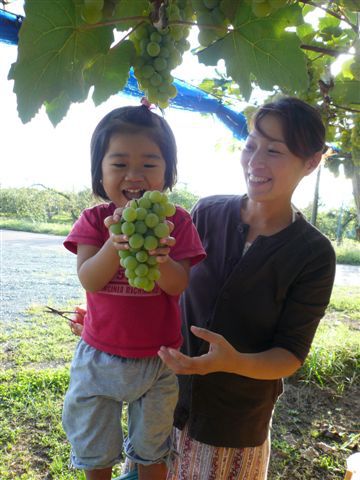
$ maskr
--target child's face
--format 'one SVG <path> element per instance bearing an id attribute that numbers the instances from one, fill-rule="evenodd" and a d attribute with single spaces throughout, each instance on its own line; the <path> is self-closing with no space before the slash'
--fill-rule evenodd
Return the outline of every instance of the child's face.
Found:
<path id="1" fill-rule="evenodd" d="M 108 149 L 102 161 L 102 184 L 105 191 L 110 200 L 118 207 L 122 207 L 126 205 L 129 200 L 140 198 L 146 190 L 157 190 L 162 191 L 164 188 L 166 163 L 157 144 L 144 134 L 114 134 L 110 139 Z"/>

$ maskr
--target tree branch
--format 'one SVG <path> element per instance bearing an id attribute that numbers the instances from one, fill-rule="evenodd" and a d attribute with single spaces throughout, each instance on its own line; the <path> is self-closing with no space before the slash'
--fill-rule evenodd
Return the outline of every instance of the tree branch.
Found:
<path id="1" fill-rule="evenodd" d="M 348 107 L 341 106 L 333 103 L 332 101 L 331 104 L 332 106 L 341 110 L 344 110 L 350 112 L 356 113 L 360 113 L 360 109 L 355 109 Z"/>
<path id="2" fill-rule="evenodd" d="M 341 54 L 349 54 L 349 51 L 344 49 L 330 49 L 323 47 L 312 45 L 301 44 L 300 47 L 301 48 L 305 50 L 307 50 L 317 52 L 335 57 L 339 56 Z"/>
<path id="3" fill-rule="evenodd" d="M 324 11 L 328 14 L 340 20 L 341 21 L 345 21 L 351 28 L 355 33 L 358 33 L 358 26 L 352 23 L 346 16 L 342 11 L 341 15 L 340 15 L 335 12 L 334 11 L 329 9 L 310 0 L 302 0 L 302 2 L 301 3 L 309 5 L 320 9 Z"/>

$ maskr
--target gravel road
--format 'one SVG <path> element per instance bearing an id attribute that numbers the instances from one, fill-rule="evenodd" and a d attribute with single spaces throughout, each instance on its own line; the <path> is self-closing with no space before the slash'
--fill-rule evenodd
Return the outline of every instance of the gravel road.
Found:
<path id="1" fill-rule="evenodd" d="M 60 307 L 72 299 L 78 299 L 83 297 L 83 290 L 79 283 L 76 272 L 76 256 L 65 249 L 62 244 L 64 237 L 6 230 L 1 230 L 1 321 L 10 322 L 26 316 L 25 311 L 28 307 L 34 304 L 49 305 L 55 307 Z"/>
<path id="2" fill-rule="evenodd" d="M 79 283 L 76 272 L 76 256 L 65 249 L 62 244 L 65 237 L 6 230 L 0 230 L 1 254 L 1 320 L 11 322 L 26 315 L 25 310 L 33 304 L 49 305 L 55 307 L 62 306 L 70 300 L 83 298 L 83 290 Z M 356 267 L 338 264 L 335 283 L 341 285 L 360 285 L 360 267 Z"/>

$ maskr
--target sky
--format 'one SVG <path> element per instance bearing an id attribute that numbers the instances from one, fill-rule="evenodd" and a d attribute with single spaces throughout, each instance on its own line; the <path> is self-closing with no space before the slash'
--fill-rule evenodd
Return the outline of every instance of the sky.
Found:
<path id="1" fill-rule="evenodd" d="M 0 64 L 1 188 L 14 187 L 28 187 L 38 184 L 64 191 L 77 191 L 91 186 L 90 173 L 89 144 L 91 135 L 98 121 L 113 108 L 126 105 L 139 105 L 139 98 L 120 95 L 115 95 L 96 108 L 90 98 L 86 102 L 72 105 L 66 117 L 54 129 L 43 108 L 28 124 L 23 124 L 17 114 L 16 97 L 13 91 L 13 82 L 6 79 L 12 62 L 16 61 L 17 47 L 0 43 Z M 245 192 L 245 184 L 240 166 L 240 147 L 231 153 L 229 146 L 233 139 L 231 131 L 213 116 L 205 116 L 192 112 L 171 108 L 167 108 L 164 116 L 174 131 L 178 147 L 178 187 L 185 188 L 197 195 L 202 196 L 217 194 L 237 194 Z M 320 189 L 320 200 L 326 209 L 338 207 L 342 204 L 346 205 L 353 200 L 351 180 L 337 179 L 326 169 L 322 169 Z M 209 69 L 199 64 L 192 54 L 188 54 L 187 59 L 173 74 L 191 84 L 199 80 Z M 316 172 L 302 181 L 294 195 L 294 204 L 301 209 L 311 202 L 315 186 Z M 17 13 L 13 7 L 7 10 Z"/>

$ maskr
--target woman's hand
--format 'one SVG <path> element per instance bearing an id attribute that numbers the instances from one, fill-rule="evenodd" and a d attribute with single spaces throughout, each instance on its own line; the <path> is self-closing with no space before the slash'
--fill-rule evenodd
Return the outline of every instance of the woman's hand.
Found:
<path id="1" fill-rule="evenodd" d="M 175 349 L 165 347 L 161 347 L 158 354 L 164 363 L 177 374 L 197 374 L 202 375 L 219 371 L 226 372 L 232 371 L 233 364 L 236 360 L 238 353 L 223 336 L 202 328 L 192 326 L 191 330 L 193 334 L 209 343 L 209 351 L 205 354 L 198 357 L 190 357 Z"/>
<path id="2" fill-rule="evenodd" d="M 71 320 L 68 323 L 71 330 L 71 331 L 74 335 L 81 336 L 83 330 L 84 318 L 87 310 L 80 306 L 76 306 L 74 309 L 75 313 L 71 316 Z"/>

